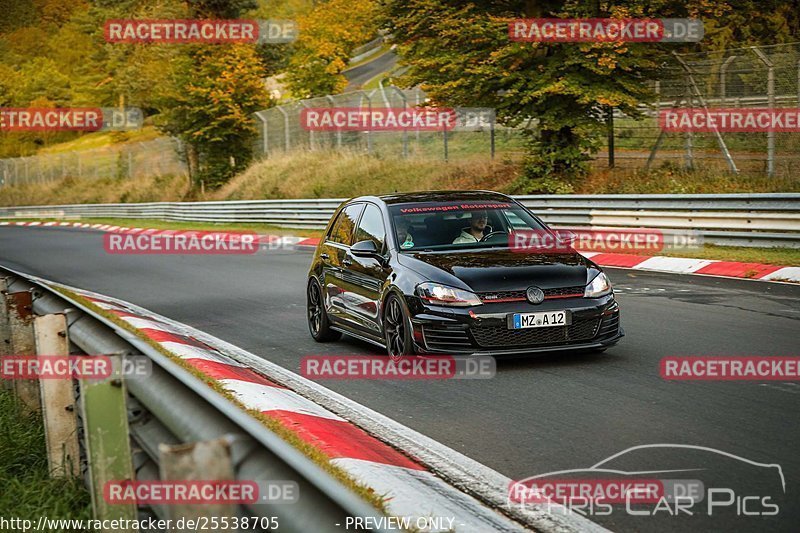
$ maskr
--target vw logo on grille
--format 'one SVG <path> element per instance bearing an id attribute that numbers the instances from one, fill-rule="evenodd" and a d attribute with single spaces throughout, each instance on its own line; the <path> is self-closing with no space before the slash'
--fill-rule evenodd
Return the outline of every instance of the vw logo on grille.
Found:
<path id="1" fill-rule="evenodd" d="M 526 296 L 528 301 L 532 304 L 539 304 L 543 302 L 544 298 L 544 292 L 539 288 L 534 286 L 530 286 L 526 291 Z"/>

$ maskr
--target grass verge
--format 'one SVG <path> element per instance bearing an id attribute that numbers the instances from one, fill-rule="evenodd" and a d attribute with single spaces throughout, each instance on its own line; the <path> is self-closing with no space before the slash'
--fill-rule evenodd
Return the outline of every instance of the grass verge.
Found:
<path id="1" fill-rule="evenodd" d="M 783 266 L 800 266 L 800 248 L 764 248 L 723 246 L 707 244 L 701 248 L 695 249 L 685 249 L 674 251 L 659 252 L 651 255 L 692 258 L 767 264 Z"/>
<path id="2" fill-rule="evenodd" d="M 41 515 L 53 519 L 92 519 L 90 495 L 79 480 L 49 479 L 43 423 L 40 415 L 25 415 L 20 404 L 9 390 L 0 390 L 0 516 L 7 519 L 14 517 L 35 522 Z"/>

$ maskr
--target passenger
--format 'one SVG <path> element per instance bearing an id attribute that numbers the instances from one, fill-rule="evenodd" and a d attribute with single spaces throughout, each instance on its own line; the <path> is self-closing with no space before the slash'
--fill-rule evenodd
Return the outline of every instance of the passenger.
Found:
<path id="1" fill-rule="evenodd" d="M 399 218 L 396 222 L 396 228 L 398 241 L 401 249 L 409 249 L 414 247 L 413 237 L 409 231 L 410 227 L 410 223 L 404 218 Z"/>
<path id="2" fill-rule="evenodd" d="M 485 229 L 487 228 L 488 216 L 488 212 L 484 210 L 480 211 L 473 211 L 471 214 L 470 227 L 463 229 L 458 237 L 453 242 L 453 244 L 462 244 L 479 242 L 483 238 Z"/>

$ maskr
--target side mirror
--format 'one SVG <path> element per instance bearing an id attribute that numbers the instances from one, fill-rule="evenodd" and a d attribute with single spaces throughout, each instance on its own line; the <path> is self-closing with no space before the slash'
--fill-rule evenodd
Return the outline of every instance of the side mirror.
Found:
<path id="1" fill-rule="evenodd" d="M 574 244 L 575 240 L 577 239 L 577 235 L 573 232 L 568 230 L 555 230 L 556 235 L 558 240 L 560 244 L 566 245 L 570 245 Z"/>
<path id="2" fill-rule="evenodd" d="M 376 258 L 380 258 L 380 255 L 375 244 L 373 240 L 364 240 L 356 243 L 351 246 L 350 251 L 353 256 L 358 257 L 362 257 L 366 258 L 369 257 Z"/>

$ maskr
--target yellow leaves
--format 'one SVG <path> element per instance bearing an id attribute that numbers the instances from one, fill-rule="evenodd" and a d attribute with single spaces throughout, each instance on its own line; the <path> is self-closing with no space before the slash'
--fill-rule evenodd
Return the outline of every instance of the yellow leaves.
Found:
<path id="1" fill-rule="evenodd" d="M 605 68 L 609 70 L 614 70 L 617 65 L 617 61 L 613 58 L 607 55 L 603 55 L 598 58 L 598 65 Z"/>

